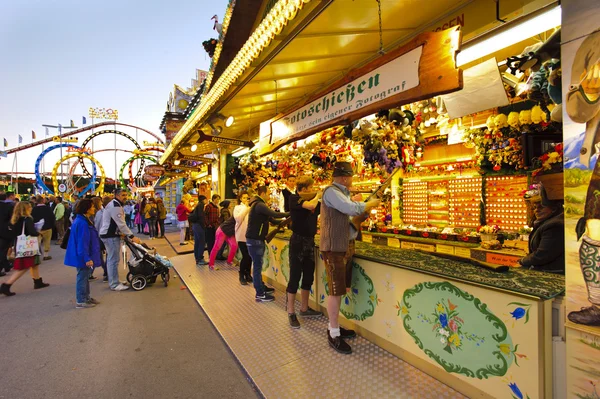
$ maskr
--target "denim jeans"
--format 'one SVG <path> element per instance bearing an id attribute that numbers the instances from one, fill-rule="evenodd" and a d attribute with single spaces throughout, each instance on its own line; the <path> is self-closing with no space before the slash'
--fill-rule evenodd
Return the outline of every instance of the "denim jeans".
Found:
<path id="1" fill-rule="evenodd" d="M 250 239 L 247 238 L 246 243 L 249 253 L 253 263 L 253 284 L 256 291 L 256 295 L 260 296 L 264 295 L 264 292 L 262 280 L 262 272 L 263 258 L 265 250 L 265 241 L 262 240 Z"/>
<path id="2" fill-rule="evenodd" d="M 76 289 L 76 303 L 85 303 L 90 297 L 90 290 L 89 279 L 90 273 L 92 269 L 88 267 L 81 268 L 77 268 Z"/>
<path id="3" fill-rule="evenodd" d="M 107 270 L 109 286 L 112 290 L 120 284 L 118 270 L 119 265 L 120 261 L 120 253 L 121 241 L 119 237 L 115 237 L 113 238 L 102 238 L 106 248 L 107 256 Z"/>
<path id="4" fill-rule="evenodd" d="M 192 226 L 194 237 L 194 255 L 196 263 L 204 260 L 203 255 L 205 248 L 205 231 L 199 223 L 193 223 Z"/>

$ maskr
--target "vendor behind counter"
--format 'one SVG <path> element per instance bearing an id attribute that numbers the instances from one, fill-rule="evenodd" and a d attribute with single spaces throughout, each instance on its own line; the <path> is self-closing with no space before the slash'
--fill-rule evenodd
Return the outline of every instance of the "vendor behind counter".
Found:
<path id="1" fill-rule="evenodd" d="M 549 199 L 546 189 L 542 186 L 540 189 L 540 195 L 530 199 L 534 210 L 535 218 L 534 227 L 529 238 L 529 254 L 520 260 L 520 264 L 524 267 L 535 270 L 561 274 L 565 274 L 565 255 L 564 238 L 565 240 L 563 201 L 558 199 L 553 200 Z"/>

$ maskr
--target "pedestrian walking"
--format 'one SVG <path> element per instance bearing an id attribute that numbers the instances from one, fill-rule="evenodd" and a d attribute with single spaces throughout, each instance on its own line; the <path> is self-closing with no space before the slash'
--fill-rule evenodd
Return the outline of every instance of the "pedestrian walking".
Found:
<path id="1" fill-rule="evenodd" d="M 192 226 L 194 237 L 194 255 L 197 267 L 208 263 L 204 260 L 205 240 L 205 232 L 206 224 L 204 211 L 207 198 L 201 194 L 198 198 L 198 203 L 194 210 L 189 214 L 188 219 L 189 222 Z"/>
<path id="2" fill-rule="evenodd" d="M 149 231 L 150 239 L 153 240 L 157 235 L 157 231 L 158 210 L 156 202 L 154 198 L 149 198 L 148 202 L 145 207 L 144 210 L 145 217 L 147 221 L 149 227 Z"/>
<path id="3" fill-rule="evenodd" d="M 65 232 L 65 218 L 64 220 L 65 212 L 65 208 L 62 197 L 58 196 L 55 198 L 56 204 L 53 211 L 55 216 L 57 237 L 57 245 L 61 245 Z"/>
<path id="4" fill-rule="evenodd" d="M 184 201 L 182 200 L 176 208 L 176 212 L 178 221 L 178 227 L 180 230 L 180 245 L 185 245 L 189 244 L 185 241 L 186 234 L 189 224 L 188 217 L 192 210 L 188 207 Z"/>
<path id="5" fill-rule="evenodd" d="M 36 255 L 30 255 L 20 256 L 18 249 L 17 247 L 16 256 L 14 263 L 14 272 L 0 287 L 0 293 L 10 297 L 16 294 L 10 291 L 10 287 L 29 270 L 34 282 L 34 289 L 40 289 L 50 286 L 44 282 L 39 273 L 39 262 L 36 262 Z M 32 216 L 31 218 L 32 207 L 29 202 L 24 201 L 16 204 L 10 221 L 13 228 L 17 235 L 22 235 L 35 237 L 39 236 L 39 232 L 35 228 Z M 13 246 L 17 244 L 17 238 L 14 239 Z M 35 250 L 39 250 L 37 247 Z"/>
<path id="6" fill-rule="evenodd" d="M 158 197 L 157 196 L 156 201 L 158 212 L 158 223 L 157 234 L 159 238 L 164 238 L 165 234 L 165 220 L 167 215 L 167 211 L 163 201 L 162 198 Z"/>
<path id="7" fill-rule="evenodd" d="M 51 260 L 50 251 L 50 247 L 52 234 L 52 230 L 55 225 L 55 217 L 53 212 L 46 203 L 46 199 L 39 194 L 35 199 L 36 204 L 32 211 L 32 216 L 35 224 L 43 219 L 44 223 L 40 232 L 40 237 L 41 241 L 39 244 L 41 249 L 43 247 L 43 260 Z"/>
<path id="8" fill-rule="evenodd" d="M 130 201 L 127 201 L 124 206 L 125 221 L 127 226 L 131 229 L 133 227 L 132 222 L 132 218 L 133 206 L 132 206 Z"/>
<path id="9" fill-rule="evenodd" d="M 12 267 L 12 262 L 8 260 L 8 251 L 11 246 L 15 236 L 10 223 L 13 211 L 15 205 L 14 200 L 15 196 L 14 192 L 0 192 L 0 277 L 5 275 Z"/>
<path id="10" fill-rule="evenodd" d="M 207 250 L 210 254 L 214 245 L 216 230 L 219 225 L 219 218 L 220 214 L 218 205 L 221 198 L 218 194 L 214 194 L 211 199 L 211 202 L 205 206 L 206 222 L 206 238 Z"/>
<path id="11" fill-rule="evenodd" d="M 102 262 L 101 257 L 101 248 L 99 235 L 92 220 L 96 211 L 94 203 L 91 199 L 82 199 L 77 204 L 75 211 L 76 216 L 72 225 L 64 261 L 65 265 L 77 268 L 76 289 L 76 308 L 90 308 L 95 306 L 100 303 L 91 296 L 90 289 L 89 278 L 94 267 L 101 266 Z"/>

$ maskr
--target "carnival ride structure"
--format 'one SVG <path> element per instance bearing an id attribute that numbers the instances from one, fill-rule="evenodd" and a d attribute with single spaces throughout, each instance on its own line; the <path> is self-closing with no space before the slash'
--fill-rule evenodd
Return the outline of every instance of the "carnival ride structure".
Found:
<path id="1" fill-rule="evenodd" d="M 44 192 L 59 194 L 66 198 L 71 200 L 89 193 L 103 194 L 106 178 L 105 169 L 94 154 L 105 152 L 115 152 L 115 169 L 116 167 L 116 152 L 124 152 L 132 154 L 120 167 L 118 177 L 114 184 L 119 183 L 122 188 L 135 191 L 139 185 L 144 187 L 144 169 L 147 161 L 151 164 L 156 164 L 159 157 L 158 153 L 165 151 L 159 146 L 155 145 L 144 148 L 130 135 L 117 129 L 117 125 L 136 129 L 136 137 L 139 130 L 152 136 L 159 145 L 164 145 L 163 140 L 157 135 L 145 129 L 136 126 L 114 122 L 103 122 L 12 149 L 6 153 L 14 153 L 51 142 L 59 142 L 43 150 L 37 158 L 34 167 L 37 186 Z M 135 148 L 131 150 L 127 149 L 117 148 L 115 138 L 115 148 L 103 148 L 95 150 L 89 148 L 93 139 L 103 135 L 120 136 L 131 142 Z M 43 178 L 42 163 L 46 155 L 60 149 L 60 158 L 54 165 L 51 172 L 52 188 L 46 185 Z M 61 142 L 69 137 L 89 131 L 93 132 L 79 145 Z M 110 125 L 113 129 L 106 129 L 94 132 L 94 129 Z M 67 171 L 66 175 L 60 171 L 67 161 Z M 76 175 L 75 170 L 78 166 L 83 170 L 82 174 Z M 133 173 L 134 163 L 138 162 L 136 174 Z M 124 172 L 127 167 L 129 175 L 125 180 Z M 150 179 L 149 184 L 156 184 L 156 178 L 154 182 Z M 63 154 L 64 149 L 68 154 Z M 84 185 L 80 184 L 83 179 Z M 85 161 L 90 165 L 86 166 Z M 71 159 L 76 161 L 71 163 Z"/>

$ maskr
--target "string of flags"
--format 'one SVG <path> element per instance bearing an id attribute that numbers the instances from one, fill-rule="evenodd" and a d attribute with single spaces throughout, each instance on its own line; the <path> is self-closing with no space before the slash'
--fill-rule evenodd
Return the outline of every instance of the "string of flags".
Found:
<path id="1" fill-rule="evenodd" d="M 32 140 L 36 140 L 37 136 L 36 132 L 32 129 L 31 134 Z M 3 146 L 6 148 L 9 144 L 7 139 L 3 137 Z M 22 135 L 18 135 L 18 144 L 22 144 L 23 143 L 23 139 Z M 47 137 L 50 135 L 49 128 L 45 126 L 45 136 Z M 62 134 L 62 128 L 63 128 L 61 124 L 58 124 L 58 131 L 59 135 Z M 87 124 L 87 118 L 84 116 L 82 116 L 82 124 L 85 125 Z M 73 128 L 75 127 L 74 121 L 70 119 L 70 127 Z"/>

